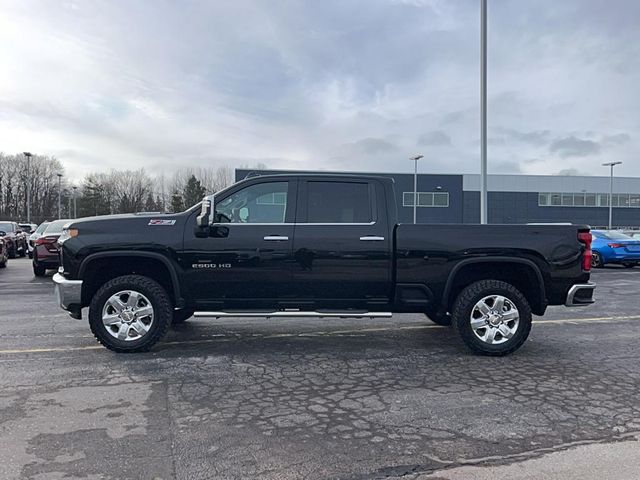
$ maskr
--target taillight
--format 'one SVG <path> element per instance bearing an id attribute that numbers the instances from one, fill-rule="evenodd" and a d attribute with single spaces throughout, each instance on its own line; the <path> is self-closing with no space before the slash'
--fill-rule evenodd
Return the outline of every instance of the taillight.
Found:
<path id="1" fill-rule="evenodd" d="M 612 248 L 620 248 L 625 246 L 624 244 L 618 243 L 609 243 L 608 246 Z"/>
<path id="2" fill-rule="evenodd" d="M 592 241 L 592 236 L 590 232 L 578 232 L 578 239 L 585 247 L 582 259 L 582 269 L 585 271 L 590 271 L 591 269 L 592 251 L 591 247 Z"/>
<path id="3" fill-rule="evenodd" d="M 56 243 L 58 239 L 58 236 L 48 236 L 46 237 L 42 237 L 36 240 L 36 245 L 41 245 L 45 246 L 46 249 L 51 251 L 55 251 L 57 246 Z"/>

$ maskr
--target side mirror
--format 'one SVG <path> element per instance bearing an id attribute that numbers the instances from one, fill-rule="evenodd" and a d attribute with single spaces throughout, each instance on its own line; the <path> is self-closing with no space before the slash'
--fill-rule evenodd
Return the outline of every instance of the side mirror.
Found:
<path id="1" fill-rule="evenodd" d="M 4 231 L 0 231 L 0 237 L 2 237 L 6 236 L 6 232 Z"/>
<path id="2" fill-rule="evenodd" d="M 209 236 L 210 221 L 212 209 L 212 204 L 211 200 L 207 199 L 203 199 L 201 208 L 201 212 L 196 218 L 195 236 L 201 238 L 205 238 Z"/>

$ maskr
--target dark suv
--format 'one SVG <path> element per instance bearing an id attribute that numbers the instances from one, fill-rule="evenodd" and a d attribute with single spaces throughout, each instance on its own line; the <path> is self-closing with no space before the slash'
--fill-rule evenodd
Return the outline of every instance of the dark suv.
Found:
<path id="1" fill-rule="evenodd" d="M 0 236 L 2 236 L 7 250 L 8 258 L 14 258 L 18 255 L 22 257 L 26 256 L 28 248 L 26 239 L 23 234 L 22 230 L 16 222 L 6 221 L 0 221 Z"/>

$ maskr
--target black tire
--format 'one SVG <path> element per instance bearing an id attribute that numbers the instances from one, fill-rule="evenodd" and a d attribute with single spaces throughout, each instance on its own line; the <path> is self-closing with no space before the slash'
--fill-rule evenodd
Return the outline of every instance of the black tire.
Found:
<path id="1" fill-rule="evenodd" d="M 6 256 L 4 260 L 0 262 L 0 268 L 6 268 L 7 265 L 7 261 Z"/>
<path id="2" fill-rule="evenodd" d="M 28 253 L 28 258 L 31 259 L 33 258 L 33 253 L 34 252 L 30 251 Z"/>
<path id="3" fill-rule="evenodd" d="M 599 253 L 594 251 L 592 254 L 591 264 L 592 268 L 601 268 L 605 265 L 600 254 Z"/>
<path id="4" fill-rule="evenodd" d="M 20 249 L 19 256 L 19 257 L 24 258 L 26 255 L 26 247 L 21 250 Z"/>
<path id="5" fill-rule="evenodd" d="M 429 319 L 434 323 L 441 326 L 451 326 L 452 322 L 452 319 L 450 314 L 446 312 L 438 311 L 427 310 L 426 314 Z"/>
<path id="6" fill-rule="evenodd" d="M 194 309 L 182 309 L 180 310 L 174 310 L 173 315 L 172 324 L 175 325 L 181 324 L 185 322 L 194 315 Z"/>
<path id="7" fill-rule="evenodd" d="M 155 281 L 147 277 L 139 275 L 125 275 L 111 280 L 100 287 L 91 300 L 89 312 L 89 322 L 91 330 L 100 344 L 113 351 L 121 353 L 131 353 L 148 351 L 159 341 L 164 337 L 171 323 L 173 315 L 173 306 L 169 296 L 162 286 Z M 102 311 L 105 304 L 111 296 L 122 290 L 134 290 L 147 297 L 154 311 L 154 317 L 148 332 L 136 340 L 120 340 L 109 333 L 102 321 Z"/>
<path id="8" fill-rule="evenodd" d="M 11 259 L 15 259 L 16 257 L 16 248 L 14 244 L 12 247 L 8 249 L 8 258 Z"/>
<path id="9" fill-rule="evenodd" d="M 522 293 L 511 284 L 496 280 L 483 280 L 474 283 L 465 288 L 457 297 L 452 308 L 452 321 L 454 328 L 460 335 L 465 344 L 475 353 L 491 356 L 503 356 L 514 352 L 525 342 L 530 332 L 532 323 L 532 315 L 530 305 Z M 504 297 L 518 309 L 519 317 L 518 327 L 512 337 L 502 343 L 494 344 L 486 343 L 476 336 L 471 325 L 471 315 L 476 304 L 485 297 L 493 295 L 500 295 Z"/>
<path id="10" fill-rule="evenodd" d="M 46 273 L 46 269 L 44 266 L 36 264 L 37 263 L 33 262 L 33 271 L 35 276 L 38 277 L 44 277 Z"/>
<path id="11" fill-rule="evenodd" d="M 635 267 L 636 264 L 634 263 L 624 263 L 624 268 L 630 269 Z"/>

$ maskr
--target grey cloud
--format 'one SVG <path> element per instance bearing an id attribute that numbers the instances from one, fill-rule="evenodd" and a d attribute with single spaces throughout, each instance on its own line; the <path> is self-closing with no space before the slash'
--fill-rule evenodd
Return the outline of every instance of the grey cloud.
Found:
<path id="1" fill-rule="evenodd" d="M 493 130 L 497 133 L 501 134 L 510 139 L 536 146 L 540 146 L 548 144 L 551 136 L 551 130 L 540 130 L 523 132 L 510 128 L 498 127 Z"/>
<path id="2" fill-rule="evenodd" d="M 516 162 L 500 162 L 491 165 L 491 173 L 498 174 L 513 174 L 522 173 L 522 170 L 520 164 Z"/>
<path id="3" fill-rule="evenodd" d="M 603 143 L 621 145 L 629 142 L 631 138 L 630 134 L 623 133 L 619 133 L 621 134 L 617 134 L 605 136 L 602 138 Z"/>
<path id="4" fill-rule="evenodd" d="M 561 138 L 553 141 L 550 146 L 550 151 L 553 153 L 558 153 L 562 158 L 573 157 L 583 157 L 595 154 L 600 153 L 601 149 L 600 144 L 594 141 L 577 138 L 576 136 L 571 136 L 569 137 Z"/>
<path id="5" fill-rule="evenodd" d="M 563 176 L 587 176 L 590 174 L 579 170 L 575 168 L 566 168 L 568 169 L 563 169 L 557 172 L 556 175 Z"/>
<path id="6" fill-rule="evenodd" d="M 452 145 L 451 137 L 442 131 L 438 130 L 436 131 L 427 132 L 419 136 L 417 144 L 423 146 L 443 146 Z"/>
<path id="7" fill-rule="evenodd" d="M 380 138 L 372 138 L 370 137 L 359 140 L 342 146 L 355 153 L 370 155 L 377 155 L 397 152 L 400 149 L 395 145 L 388 141 Z"/>

